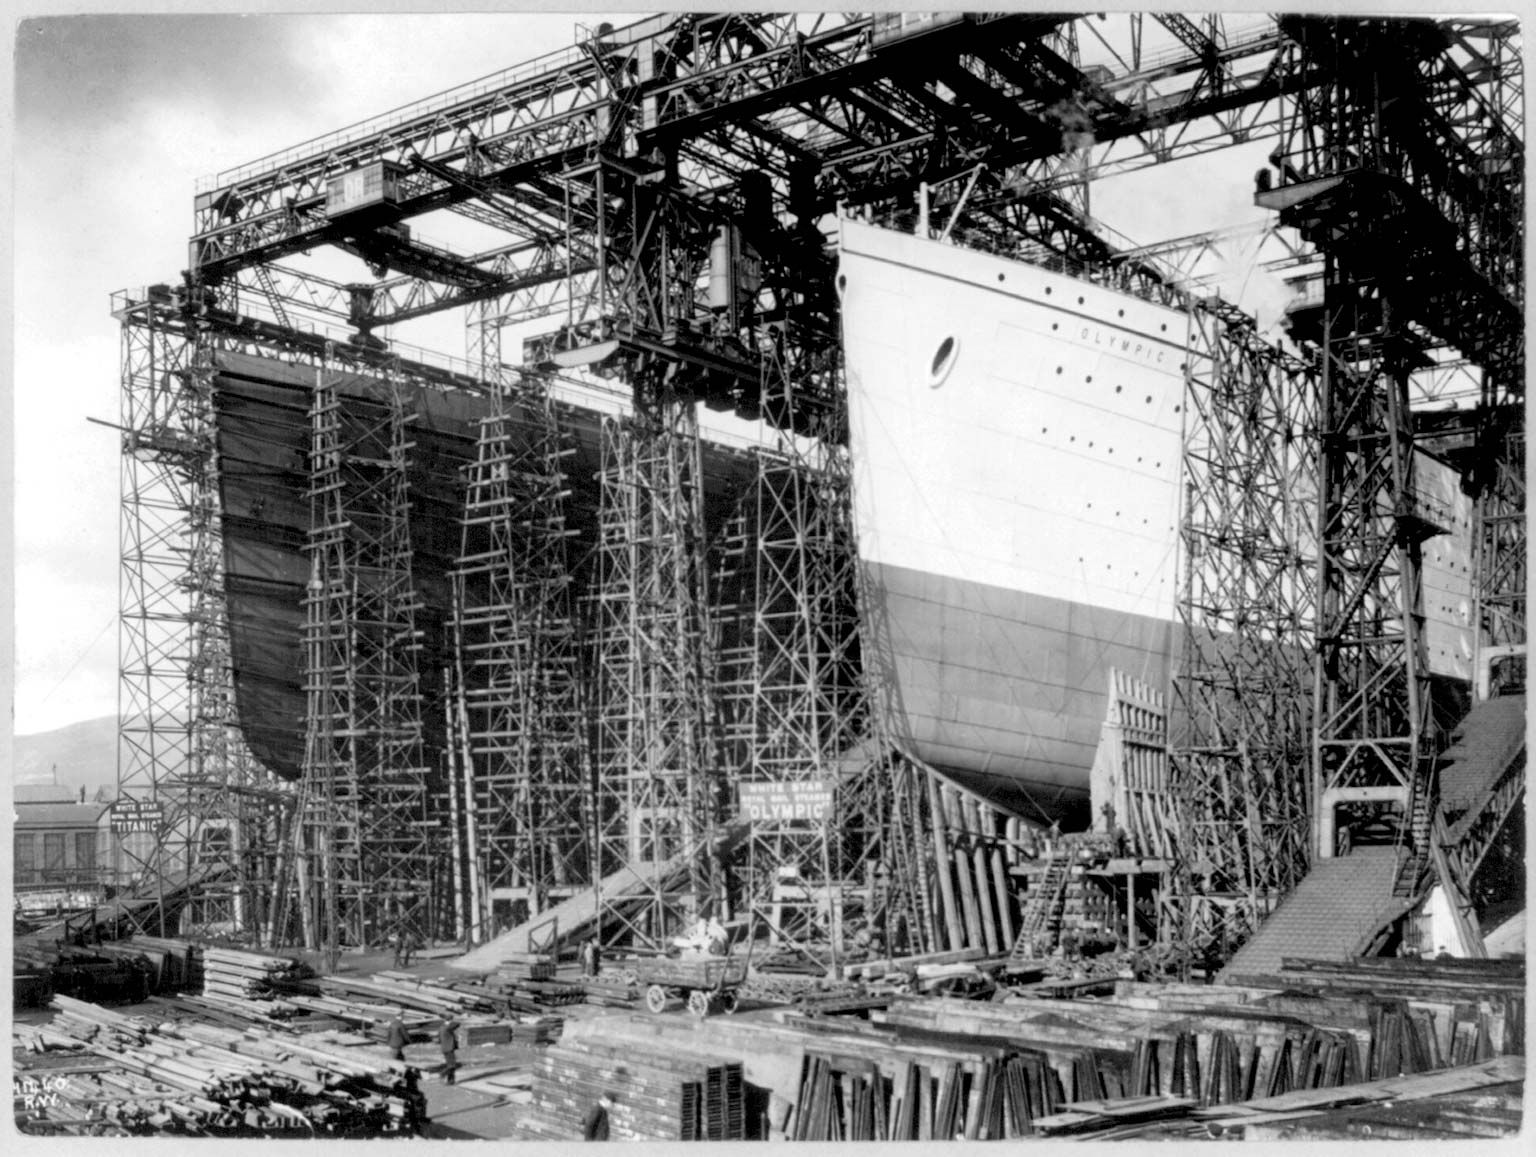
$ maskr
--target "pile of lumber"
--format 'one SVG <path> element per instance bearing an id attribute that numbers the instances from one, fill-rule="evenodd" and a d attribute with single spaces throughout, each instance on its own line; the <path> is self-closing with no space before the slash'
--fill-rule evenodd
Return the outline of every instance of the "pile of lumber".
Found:
<path id="1" fill-rule="evenodd" d="M 1443 1067 L 1466 1065 L 1498 1056 L 1524 1053 L 1525 995 L 1524 960 L 1422 960 L 1407 958 L 1362 958 L 1346 962 L 1284 958 L 1280 980 L 1289 994 L 1306 994 L 1320 1001 L 1366 1003 L 1383 1014 L 1379 1052 L 1372 1057 L 1370 1077 L 1385 1077 Z"/>
<path id="2" fill-rule="evenodd" d="M 116 945 L 84 947 L 62 944 L 41 945 L 35 942 L 17 940 L 13 950 L 13 998 L 22 1003 L 40 999 L 44 993 L 60 992 L 69 995 L 123 1003 L 140 1002 L 154 990 L 154 974 L 150 963 L 140 953 L 120 951 Z"/>
<path id="3" fill-rule="evenodd" d="M 1404 1081 L 1434 1070 L 1465 1072 L 1522 1050 L 1523 977 L 1517 967 L 1440 964 L 1425 971 L 1414 962 L 1374 961 L 1315 968 L 1295 962 L 1307 986 L 1287 978 L 1284 988 L 1138 984 L 1123 980 L 1106 1000 L 1010 997 L 1000 1002 L 898 996 L 884 1011 L 868 1008 L 869 1022 L 834 1014 L 835 1002 L 814 1014 L 782 1009 L 770 1017 L 692 1019 L 614 1015 L 567 1025 L 565 1044 L 595 1038 L 627 1048 L 680 1049 L 692 1044 L 744 1058 L 744 1079 L 770 1099 L 748 1121 L 748 1136 L 806 1140 L 995 1139 L 1033 1135 L 1171 1135 L 1251 1104 L 1335 1103 L 1378 1080 Z"/>
<path id="4" fill-rule="evenodd" d="M 157 1023 L 65 997 L 55 997 L 51 1032 L 110 1062 L 109 1070 L 71 1074 L 56 1103 L 39 1110 L 45 1122 L 54 1111 L 84 1115 L 127 1133 L 267 1136 L 284 1131 L 295 1136 L 367 1137 L 419 1132 L 425 1121 L 425 1100 L 416 1087 L 416 1073 L 405 1065 L 306 1044 L 293 1039 L 199 1022 Z"/>
<path id="5" fill-rule="evenodd" d="M 641 990 L 638 984 L 631 982 L 620 970 L 604 969 L 597 978 L 590 978 L 583 981 L 584 998 L 586 1003 L 600 1006 L 634 1008 L 639 1006 L 641 999 Z"/>
<path id="6" fill-rule="evenodd" d="M 204 982 L 204 968 L 203 947 L 190 941 L 135 935 L 130 939 L 111 945 L 100 945 L 102 951 L 110 948 L 137 955 L 149 964 L 154 976 L 152 991 L 159 993 L 170 993 L 201 988 Z"/>
<path id="7" fill-rule="evenodd" d="M 389 1022 L 399 1016 L 409 1033 L 433 1032 L 445 1019 L 480 1022 L 497 1019 L 496 1003 L 489 993 L 465 990 L 398 972 L 382 972 L 370 977 L 329 976 L 286 987 L 286 998 L 298 1006 L 327 1014 L 348 1023 L 381 1034 Z"/>
<path id="8" fill-rule="evenodd" d="M 508 1041 L 512 1043 L 544 1045 L 560 1039 L 564 1023 L 563 1018 L 550 1016 L 526 1016 L 508 1025 Z"/>
<path id="9" fill-rule="evenodd" d="M 381 1039 L 389 1023 L 399 1016 L 411 1040 L 436 1039 L 437 1028 L 449 1017 L 459 1022 L 457 1037 L 460 1048 L 511 1042 L 544 1044 L 559 1037 L 564 1021 L 533 1002 L 519 1002 L 468 981 L 434 980 L 403 972 L 385 971 L 369 977 L 332 976 L 286 985 L 285 1000 L 296 1007 L 335 1018 Z"/>
<path id="10" fill-rule="evenodd" d="M 836 1053 L 807 1050 L 789 1134 L 793 1140 L 837 1141 L 978 1140 L 1022 1138 L 1035 1132 L 1034 1121 L 1062 1103 L 1061 1081 L 1044 1056 L 1036 1052 L 999 1047 L 955 1048 L 950 1059 L 910 1055 L 910 1050 L 897 1044 L 888 1060 L 881 1057 L 888 1047 L 882 1043 L 865 1052 L 846 1049 Z"/>
<path id="11" fill-rule="evenodd" d="M 1145 1007 L 1146 1002 L 1012 999 L 988 1005 L 947 999 L 899 1002 L 875 1017 L 888 1024 L 1001 1037 L 1051 1052 L 1070 1101 L 1101 1099 L 1090 1087 L 1073 1088 L 1057 1050 L 1093 1040 L 1109 1097 L 1138 1097 L 1159 1095 L 1189 1099 L 1198 1104 L 1226 1104 L 1301 1088 L 1332 1087 L 1364 1080 L 1369 1025 L 1359 1018 L 1333 1015 L 1337 1010 L 1314 1009 L 1315 1019 L 1228 1004 L 1219 1000 L 1205 1006 Z"/>
<path id="12" fill-rule="evenodd" d="M 558 1044 L 544 1051 L 533 1065 L 532 1107 L 519 1124 L 526 1138 L 538 1140 L 580 1139 L 584 1117 L 605 1092 L 614 1102 L 609 1114 L 611 1138 L 633 1140 L 740 1140 L 746 1137 L 745 1089 L 740 1061 L 698 1050 L 648 1047 L 630 1042 L 609 1042 L 590 1038 Z"/>
<path id="13" fill-rule="evenodd" d="M 288 958 L 226 948 L 203 947 L 202 951 L 203 981 L 202 995 L 234 1001 L 272 998 L 280 984 L 305 976 L 309 971 L 302 963 Z"/>
<path id="14" fill-rule="evenodd" d="M 492 983 L 517 1006 L 556 1007 L 579 1003 L 587 996 L 587 984 L 563 982 L 557 979 L 557 965 L 553 956 L 542 953 L 508 953 L 500 963 Z"/>
<path id="15" fill-rule="evenodd" d="M 1343 1140 L 1466 1141 L 1473 1138 L 1513 1137 L 1521 1129 L 1524 1086 L 1524 1057 L 1506 1056 L 1472 1065 L 1402 1077 L 1382 1079 L 1335 1092 L 1295 1093 L 1226 1110 L 1202 1109 L 1190 1124 L 1205 1135 L 1240 1137 L 1245 1140 Z"/>
<path id="16" fill-rule="evenodd" d="M 496 972 L 496 980 L 510 988 L 522 981 L 544 981 L 556 979 L 557 966 L 554 956 L 543 953 L 509 953 L 502 958 Z"/>
<path id="17" fill-rule="evenodd" d="M 832 980 L 825 976 L 769 971 L 752 968 L 740 988 L 741 999 L 759 1003 L 793 1004 L 826 996 L 850 996 L 866 990 L 863 983 Z M 882 967 L 871 974 L 882 981 L 889 977 L 898 978 L 903 987 L 911 978 L 900 970 L 888 971 Z"/>
<path id="18" fill-rule="evenodd" d="M 524 981 L 519 983 L 511 990 L 514 995 L 530 1001 L 539 1006 L 550 1007 L 558 1007 L 581 1003 L 585 998 L 587 991 L 585 985 L 553 981 Z"/>

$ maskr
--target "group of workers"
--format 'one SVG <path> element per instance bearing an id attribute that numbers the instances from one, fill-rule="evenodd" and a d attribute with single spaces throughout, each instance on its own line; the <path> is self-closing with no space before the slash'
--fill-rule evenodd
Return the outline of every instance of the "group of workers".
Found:
<path id="1" fill-rule="evenodd" d="M 459 1022 L 450 1015 L 442 1021 L 438 1030 L 438 1044 L 444 1061 L 442 1073 L 444 1082 L 449 1085 L 455 1084 L 456 1073 L 459 1066 L 457 1060 Z M 409 1038 L 401 1016 L 397 1014 L 389 1024 L 386 1031 L 385 1044 L 391 1051 L 392 1059 L 404 1062 L 404 1050 Z"/>
<path id="2" fill-rule="evenodd" d="M 724 956 L 729 954 L 729 935 L 717 918 L 712 916 L 706 919 L 701 917 L 689 934 L 674 938 L 671 943 L 682 951 L 682 955 L 701 955 Z"/>

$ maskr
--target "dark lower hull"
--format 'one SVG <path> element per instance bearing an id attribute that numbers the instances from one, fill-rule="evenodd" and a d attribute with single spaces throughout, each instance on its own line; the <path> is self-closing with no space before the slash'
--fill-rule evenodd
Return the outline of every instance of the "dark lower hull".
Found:
<path id="1" fill-rule="evenodd" d="M 910 752 L 982 795 L 1033 819 L 1072 821 L 1087 816 L 1089 775 L 1106 710 L 1110 667 L 1166 687 L 1175 660 L 1179 629 L 1175 623 L 885 564 L 865 562 L 871 597 L 871 627 L 889 668 L 881 672 L 890 720 Z"/>

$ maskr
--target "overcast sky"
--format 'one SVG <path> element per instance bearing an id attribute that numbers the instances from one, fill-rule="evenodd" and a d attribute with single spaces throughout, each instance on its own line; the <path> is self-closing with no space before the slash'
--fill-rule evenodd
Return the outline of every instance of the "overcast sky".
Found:
<path id="1" fill-rule="evenodd" d="M 115 289 L 176 280 L 185 263 L 195 179 L 574 42 L 575 14 L 433 16 L 82 16 L 33 19 L 16 26 L 14 380 L 15 732 L 25 734 L 116 712 L 119 468 L 118 435 L 85 419 L 118 419 L 119 328 L 110 315 L 109 295 Z"/>
<path id="2" fill-rule="evenodd" d="M 627 18 L 545 14 L 270 16 L 66 16 L 20 22 L 16 43 L 14 467 L 15 733 L 28 734 L 117 711 L 119 442 L 115 431 L 87 423 L 87 415 L 115 422 L 119 403 L 119 330 L 108 309 L 112 290 L 176 280 L 184 265 L 196 179 L 572 43 L 577 24 Z M 1095 209 L 1138 240 L 1153 240 L 1253 218 L 1248 160 L 1203 159 L 1196 174 L 1161 175 L 1095 191 Z M 1157 195 L 1180 182 L 1200 198 Z M 1230 178 L 1214 185 L 1207 176 L 1219 168 Z"/>

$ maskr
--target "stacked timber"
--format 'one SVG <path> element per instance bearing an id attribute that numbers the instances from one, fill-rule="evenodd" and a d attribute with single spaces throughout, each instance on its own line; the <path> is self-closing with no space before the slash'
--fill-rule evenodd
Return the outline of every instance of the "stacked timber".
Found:
<path id="1" fill-rule="evenodd" d="M 1285 986 L 1149 985 L 1123 981 L 1104 999 L 1010 997 L 998 1003 L 918 996 L 889 999 L 887 1009 L 860 1007 L 870 1021 L 837 1015 L 838 1001 L 774 1012 L 771 1017 L 693 1018 L 614 1015 L 567 1025 L 566 1046 L 596 1038 L 625 1050 L 685 1051 L 699 1046 L 744 1057 L 744 1079 L 759 1088 L 748 1136 L 808 1140 L 991 1139 L 1040 1135 L 1174 1135 L 1249 1104 L 1338 1104 L 1372 1083 L 1411 1081 L 1439 1067 L 1487 1083 L 1476 1067 L 1497 1065 L 1522 1048 L 1523 978 L 1514 967 L 1374 961 L 1316 967 L 1290 961 Z"/>
<path id="2" fill-rule="evenodd" d="M 189 1133 L 230 1136 L 263 1135 L 291 1130 L 295 1135 L 364 1137 L 418 1132 L 425 1121 L 425 1101 L 416 1086 L 416 1073 L 406 1066 L 263 1034 L 204 1023 L 165 1024 L 121 1015 L 88 1003 L 57 996 L 54 1005 L 58 1013 L 50 1029 L 111 1063 L 111 1070 L 71 1076 L 82 1087 L 72 1090 L 74 1105 L 89 1104 L 95 1117 L 130 1133 Z"/>
<path id="3" fill-rule="evenodd" d="M 137 957 L 150 967 L 152 975 L 151 991 L 162 994 L 200 988 L 204 981 L 202 947 L 188 941 L 136 935 L 127 940 L 97 946 L 99 951 Z"/>
<path id="4" fill-rule="evenodd" d="M 508 987 L 523 981 L 546 981 L 555 979 L 557 967 L 554 957 L 545 953 L 514 953 L 504 955 L 496 971 L 497 980 Z"/>
<path id="5" fill-rule="evenodd" d="M 1326 1092 L 1292 1094 L 1224 1110 L 1210 1109 L 1197 1112 L 1195 1123 L 1203 1134 L 1255 1140 L 1398 1140 L 1417 1142 L 1513 1137 L 1523 1125 L 1524 1057 L 1507 1056 L 1471 1065 L 1370 1082 L 1329 1097 Z"/>
<path id="6" fill-rule="evenodd" d="M 306 975 L 308 970 L 302 963 L 288 958 L 224 948 L 205 947 L 202 951 L 204 980 L 203 995 L 228 1000 L 268 999 L 274 996 L 279 985 Z"/>
<path id="7" fill-rule="evenodd" d="M 746 1136 L 745 1090 L 741 1062 L 699 1050 L 647 1048 L 631 1042 L 607 1042 L 591 1038 L 554 1045 L 541 1054 L 533 1066 L 532 1107 L 520 1124 L 528 1139 L 563 1140 L 580 1139 L 585 1115 L 604 1093 L 614 1102 L 609 1114 L 611 1137 L 632 1140 L 740 1140 Z"/>
<path id="8" fill-rule="evenodd" d="M 563 1018 L 554 1016 L 523 1016 L 506 1026 L 508 1031 L 507 1041 L 511 1043 L 544 1045 L 560 1039 L 564 1023 Z"/>
<path id="9" fill-rule="evenodd" d="M 514 1000 L 543 1007 L 556 1007 L 579 1003 L 585 999 L 588 990 L 586 984 L 557 981 L 557 965 L 554 957 L 544 953 L 509 953 L 502 958 L 493 981 L 502 993 Z"/>
<path id="10" fill-rule="evenodd" d="M 47 996 L 56 990 L 75 997 L 135 1003 L 152 994 L 170 994 L 201 986 L 202 978 L 199 947 L 186 941 L 137 936 L 131 939 L 82 945 L 19 940 L 14 949 L 15 971 L 14 999 L 24 1005 L 46 1006 Z"/>
<path id="11" fill-rule="evenodd" d="M 410 1038 L 416 1039 L 435 1038 L 438 1027 L 449 1018 L 459 1021 L 457 1036 L 460 1048 L 512 1042 L 544 1044 L 559 1037 L 564 1021 L 531 1002 L 521 1005 L 471 982 L 433 980 L 408 973 L 385 971 L 367 978 L 332 976 L 287 986 L 285 1000 L 297 1007 L 332 1017 L 381 1038 L 390 1022 L 399 1016 Z"/>
<path id="12" fill-rule="evenodd" d="M 1033 1000 L 1014 997 L 1002 1003 L 984 1004 L 944 999 L 898 1003 L 876 1018 L 889 1024 L 1002 1037 L 1051 1052 L 1087 1040 L 1095 1041 L 1102 1068 L 1115 1075 L 1104 1083 L 1109 1097 L 1167 1096 L 1188 1099 L 1197 1104 L 1226 1104 L 1301 1088 L 1333 1087 L 1365 1079 L 1369 1024 L 1360 1018 L 1336 1016 L 1320 1008 L 1318 1020 L 1217 1002 L 1206 1008 L 1146 1008 L 1125 1003 L 1065 999 Z M 1102 1099 L 1089 1085 L 1070 1082 L 1061 1058 L 1053 1059 L 1071 1101 Z"/>
<path id="13" fill-rule="evenodd" d="M 584 1000 L 589 1004 L 610 1007 L 636 1008 L 640 1005 L 642 991 L 639 985 L 626 974 L 624 970 L 615 968 L 604 968 L 597 977 L 583 980 Z"/>
<path id="14" fill-rule="evenodd" d="M 1525 969 L 1522 960 L 1421 960 L 1405 958 L 1362 958 L 1345 962 L 1284 958 L 1280 977 L 1290 998 L 1304 993 L 1316 1000 L 1365 1007 L 1373 1021 L 1373 1052 L 1369 1063 L 1370 1077 L 1389 1077 L 1524 1053 Z M 1272 996 L 1267 1003 L 1284 999 Z"/>
<path id="15" fill-rule="evenodd" d="M 792 1139 L 817 1141 L 988 1140 L 1021 1138 L 1035 1133 L 1034 1121 L 1063 1103 L 1060 1079 L 1042 1053 L 1003 1046 L 948 1046 L 934 1040 L 915 1054 L 905 1044 L 882 1043 L 868 1050 L 806 1051 L 789 1134 Z M 931 1060 L 935 1048 L 950 1054 Z"/>
<path id="16" fill-rule="evenodd" d="M 13 956 L 15 975 L 33 978 L 25 985 L 12 985 L 15 998 L 39 997 L 45 991 L 122 1003 L 137 1003 L 154 991 L 154 975 L 151 965 L 140 953 L 120 951 L 115 945 L 81 947 L 65 944 L 41 945 L 35 942 L 18 941 L 14 946 Z"/>
<path id="17" fill-rule="evenodd" d="M 352 990 L 429 1011 L 460 1016 L 497 1013 L 500 1006 L 496 997 L 483 987 L 460 982 L 453 982 L 420 977 L 404 972 L 382 971 L 365 981 L 331 978 L 334 983 L 347 986 Z"/>

